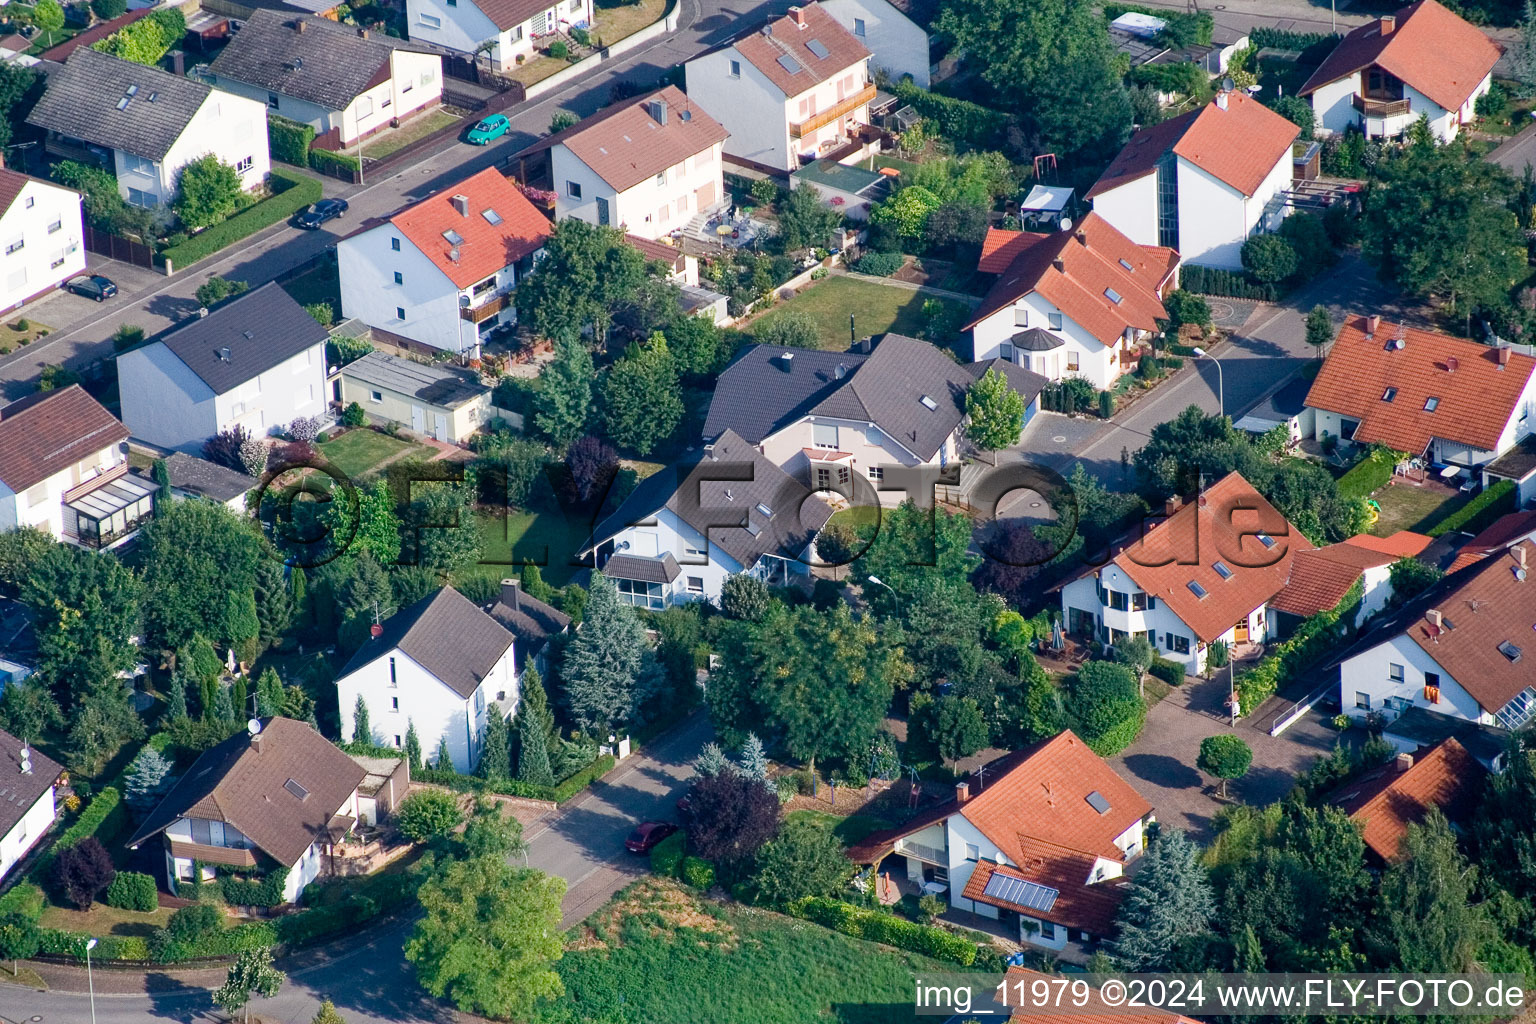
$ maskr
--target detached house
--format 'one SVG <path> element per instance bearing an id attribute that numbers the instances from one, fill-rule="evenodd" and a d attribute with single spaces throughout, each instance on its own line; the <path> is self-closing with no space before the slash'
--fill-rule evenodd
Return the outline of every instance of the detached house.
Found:
<path id="1" fill-rule="evenodd" d="M 999 276 L 966 328 L 973 333 L 973 359 L 983 361 L 1000 358 L 1054 381 L 1079 376 L 1103 390 L 1138 363 L 1142 343 L 1168 315 L 1162 304 L 1163 290 L 1175 287 L 1179 254 L 1170 248 L 1135 243 L 1098 213 L 1090 213 L 1072 230 L 1045 234 L 989 228 L 978 269 Z"/>
<path id="2" fill-rule="evenodd" d="M 1366 444 L 1378 443 L 1409 455 L 1474 470 L 1494 460 L 1532 433 L 1536 408 L 1536 358 L 1501 347 L 1490 346 L 1426 330 L 1385 325 L 1378 316 L 1348 318 L 1308 393 L 1306 405 L 1315 411 L 1316 439 L 1330 437 Z"/>
<path id="3" fill-rule="evenodd" d="M 479 382 L 478 375 L 448 367 L 423 363 L 375 350 L 341 368 L 341 401 L 345 406 L 355 402 L 368 414 L 387 423 L 395 423 L 442 441 L 461 445 L 495 415 L 491 405 L 491 388 Z"/>
<path id="4" fill-rule="evenodd" d="M 391 335 L 408 348 L 413 343 L 428 353 L 476 354 L 482 338 L 496 328 L 516 323 L 512 294 L 552 232 L 550 222 L 496 168 L 488 168 L 422 201 L 408 206 L 383 220 L 370 222 L 338 243 L 337 253 L 343 316 L 356 318 Z"/>
<path id="5" fill-rule="evenodd" d="M 1536 715 L 1536 674 L 1526 657 L 1536 658 L 1536 602 L 1531 575 L 1536 565 L 1536 543 L 1524 539 L 1453 572 L 1382 620 L 1339 659 L 1342 708 L 1355 719 L 1378 714 L 1389 723 L 1405 710 L 1415 707 L 1456 718 L 1518 731 Z"/>
<path id="6" fill-rule="evenodd" d="M 1402 859 L 1401 846 L 1410 826 L 1421 823 L 1432 808 L 1437 807 L 1454 823 L 1468 820 L 1479 798 L 1487 773 L 1481 763 L 1454 738 L 1446 738 L 1431 746 L 1412 751 L 1399 752 L 1392 761 L 1352 778 L 1324 799 L 1358 823 L 1365 845 L 1377 864 L 1389 864 Z"/>
<path id="7" fill-rule="evenodd" d="M 1087 193 L 1095 212 L 1135 243 L 1176 249 L 1184 262 L 1241 270 L 1240 250 L 1247 237 L 1277 229 L 1288 211 L 1284 198 L 1293 176 L 1292 146 L 1301 130 L 1293 123 L 1242 92 L 1220 92 L 1209 105 L 1138 131 Z"/>
<path id="8" fill-rule="evenodd" d="M 82 47 L 48 75 L 46 90 L 27 120 L 47 132 L 45 147 L 53 156 L 102 165 L 116 176 L 120 195 L 133 206 L 154 207 L 170 203 L 176 195 L 182 167 L 209 154 L 234 167 L 247 191 L 262 185 L 270 169 L 265 104 L 187 78 Z"/>
<path id="9" fill-rule="evenodd" d="M 228 301 L 206 314 L 179 325 L 116 357 L 124 421 L 133 436 L 158 446 L 197 453 L 207 438 L 239 424 L 259 438 L 286 426 L 296 418 L 324 416 L 327 409 L 325 346 L 329 333 L 276 283 L 270 283 Z"/>
<path id="10" fill-rule="evenodd" d="M 0 309 L 11 310 L 46 293 L 86 269 L 86 255 L 84 250 L 80 192 L 0 167 L 0 240 L 4 246 L 4 263 L 0 265 Z"/>
<path id="11" fill-rule="evenodd" d="M 1134 542 L 1117 544 L 1110 562 L 1089 570 L 1061 587 L 1062 612 L 1069 633 L 1111 645 L 1124 636 L 1145 636 L 1163 657 L 1183 664 L 1191 675 L 1203 671 L 1208 644 L 1219 639 L 1231 644 L 1263 643 L 1275 635 L 1276 625 L 1269 605 L 1287 586 L 1298 554 L 1313 548 L 1307 538 L 1235 471 L 1212 485 L 1186 504 L 1170 499 L 1165 520 L 1149 524 Z"/>
<path id="12" fill-rule="evenodd" d="M 77 384 L 57 391 L 37 392 L 0 409 L 0 532 L 21 527 L 38 527 L 60 541 L 96 548 L 109 548 L 129 540 L 153 514 L 153 499 L 158 487 L 151 481 L 129 473 L 124 443 L 130 431 Z"/>
<path id="13" fill-rule="evenodd" d="M 641 239 L 655 239 L 680 230 L 694 217 L 724 203 L 722 146 L 728 137 L 725 128 L 674 85 L 652 93 L 614 104 L 571 127 L 548 136 L 518 155 L 518 159 L 547 152 L 558 220 L 574 217 L 601 226 L 616 226 Z"/>
<path id="14" fill-rule="evenodd" d="M 687 91 L 730 132 L 724 148 L 728 155 L 778 171 L 793 170 L 849 138 L 860 126 L 868 123 L 868 107 L 876 92 L 868 70 L 869 48 L 818 4 L 789 8 L 789 13 L 752 32 L 694 58 L 685 65 Z"/>
<path id="15" fill-rule="evenodd" d="M 1270 609 L 1278 614 L 1275 629 L 1277 635 L 1285 636 L 1301 621 L 1313 615 L 1336 608 L 1358 581 L 1362 591 L 1361 604 L 1351 624 L 1358 626 L 1385 608 L 1393 593 L 1390 578 L 1390 567 L 1400 559 L 1414 557 L 1432 542 L 1428 536 L 1403 531 L 1396 535 L 1402 545 L 1381 544 L 1382 538 L 1361 535 L 1333 545 L 1296 551 L 1287 585 L 1270 600 Z"/>
<path id="16" fill-rule="evenodd" d="M 321 18 L 256 9 L 207 70 L 212 83 L 228 92 L 255 99 L 274 113 L 311 126 L 322 135 L 334 133 L 334 141 L 347 146 L 376 131 L 440 104 L 442 88 L 441 56 L 412 49 L 387 36 Z"/>
<path id="17" fill-rule="evenodd" d="M 513 633 L 451 587 L 445 587 L 386 619 L 381 628 L 354 654 L 336 680 L 344 741 L 357 740 L 401 748 L 410 725 L 414 724 L 424 754 L 432 758 L 445 742 L 454 769 L 468 774 L 479 762 L 483 749 L 489 704 L 496 703 L 503 717 L 511 717 L 518 704 Z M 355 736 L 353 711 L 360 697 L 368 708 L 372 737 Z"/>
<path id="18" fill-rule="evenodd" d="M 872 867 L 876 889 L 883 901 L 894 899 L 888 879 L 905 877 L 910 885 L 946 891 L 951 907 L 1016 924 L 1020 943 L 1060 951 L 1071 943 L 1090 944 L 1112 934 L 1116 910 L 1127 892 L 1123 879 L 1128 864 L 1142 854 L 1153 811 L 1145 799 L 1069 729 L 990 764 L 985 779 L 958 782 L 955 800 L 921 812 L 901 827 L 872 834 L 847 850 L 850 861 Z"/>
<path id="19" fill-rule="evenodd" d="M 174 895 L 180 882 L 194 880 L 195 865 L 202 865 L 202 881 L 214 879 L 218 867 L 263 875 L 279 867 L 287 870 L 283 893 L 285 902 L 296 902 L 305 888 L 327 870 L 332 848 L 342 842 L 360 818 L 358 791 L 368 772 L 305 722 L 271 716 L 204 752 L 139 827 L 127 844 L 131 850 L 159 837 L 164 847 L 167 888 Z"/>
<path id="20" fill-rule="evenodd" d="M 593 26 L 595 0 L 418 0 L 406 0 L 408 32 L 411 39 L 427 42 L 458 53 L 485 57 L 496 71 L 509 71 L 533 55 L 539 40 L 556 33 Z"/>
<path id="21" fill-rule="evenodd" d="M 1344 37 L 1298 92 L 1310 100 L 1322 131 L 1333 134 L 1355 125 L 1370 138 L 1391 138 L 1401 135 L 1421 116 L 1426 116 L 1433 134 L 1443 143 L 1456 137 L 1461 126 L 1474 120 L 1476 100 L 1490 90 L 1493 69 L 1501 50 L 1480 31 L 1435 0 L 1421 0 L 1355 29 Z"/>
<path id="22" fill-rule="evenodd" d="M 700 600 L 717 601 L 726 577 L 744 572 L 773 585 L 809 572 L 814 538 L 832 515 L 832 509 L 813 495 L 807 486 L 783 472 L 734 431 L 726 430 L 686 461 L 644 479 L 614 514 L 599 524 L 580 555 L 615 581 L 621 601 L 657 611 L 671 605 Z"/>
<path id="23" fill-rule="evenodd" d="M 719 377 L 702 433 L 712 439 L 729 430 L 758 449 L 769 462 L 815 490 L 835 490 L 852 497 L 852 479 L 867 480 L 885 502 L 898 503 L 905 498 L 904 483 L 888 472 L 900 467 L 945 466 L 959 459 L 967 391 L 994 363 L 957 364 L 947 353 L 924 341 L 888 333 L 863 351 L 835 352 L 754 346 L 745 349 Z M 1025 422 L 1037 411 L 1039 394 L 1047 380 L 1019 366 L 998 360 L 996 365 L 1025 402 Z M 922 503 L 932 495 L 911 495 Z"/>
<path id="24" fill-rule="evenodd" d="M 907 78 L 920 88 L 929 89 L 931 77 L 930 41 L 928 30 L 911 0 L 822 0 L 820 6 L 872 51 L 871 64 L 895 82 Z M 937 7 L 921 2 L 922 14 L 932 17 L 937 14 Z"/>
<path id="25" fill-rule="evenodd" d="M 26 741 L 0 729 L 0 882 L 48 832 L 56 816 L 55 787 L 63 771 L 60 765 L 32 749 Z"/>

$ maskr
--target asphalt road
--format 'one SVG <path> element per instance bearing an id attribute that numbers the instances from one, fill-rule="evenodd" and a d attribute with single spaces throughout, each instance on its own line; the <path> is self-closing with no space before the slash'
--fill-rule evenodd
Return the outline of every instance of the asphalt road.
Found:
<path id="1" fill-rule="evenodd" d="M 682 795 L 692 762 L 713 733 L 706 714 L 701 712 L 626 761 L 622 768 L 528 829 L 529 865 L 565 878 L 570 886 L 564 905 L 566 927 L 584 918 L 646 870 L 647 859 L 627 854 L 622 843 L 637 821 L 656 818 L 675 818 L 675 800 Z M 342 943 L 289 957 L 278 965 L 290 975 L 279 996 L 251 1004 L 264 1021 L 307 1024 L 323 998 L 331 998 L 350 1024 L 450 1024 L 461 1017 L 420 990 L 402 953 L 412 922 L 398 919 L 385 928 L 369 931 L 357 944 Z M 207 989 L 222 983 L 222 972 L 154 973 L 140 980 L 117 972 L 96 971 L 95 1020 L 101 1024 L 214 1021 L 222 1018 L 213 1009 Z M 49 972 L 54 991 L 40 992 L 0 984 L 0 1024 L 79 1024 L 91 1020 L 91 1004 L 83 971 Z"/>

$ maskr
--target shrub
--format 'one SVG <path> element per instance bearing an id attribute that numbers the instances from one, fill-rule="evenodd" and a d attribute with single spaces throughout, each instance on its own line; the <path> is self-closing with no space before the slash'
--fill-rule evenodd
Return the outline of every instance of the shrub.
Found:
<path id="1" fill-rule="evenodd" d="M 281 222 L 322 197 L 321 182 L 313 177 L 273 169 L 267 181 L 276 193 L 204 231 L 180 245 L 167 248 L 161 256 L 176 268 L 185 268 L 210 255 L 273 224 Z"/>
<path id="2" fill-rule="evenodd" d="M 1185 681 L 1186 671 L 1185 663 L 1155 657 L 1148 671 L 1151 675 L 1171 685 L 1180 685 Z"/>
<path id="3" fill-rule="evenodd" d="M 1100 417 L 1107 420 L 1111 418 L 1114 412 L 1115 404 L 1114 394 L 1106 389 L 1098 394 L 1098 409 Z"/>
<path id="4" fill-rule="evenodd" d="M 154 878 L 150 875 L 137 872 L 119 872 L 107 889 L 106 900 L 108 905 L 117 908 L 147 913 L 155 910 L 158 904 L 157 888 Z"/>
<path id="5" fill-rule="evenodd" d="M 318 436 L 321 423 L 320 417 L 297 417 L 287 425 L 287 432 L 292 440 L 303 443 L 313 443 Z"/>
<path id="6" fill-rule="evenodd" d="M 810 314 L 800 310 L 787 309 L 766 318 L 753 326 L 753 338 L 758 344 L 775 347 L 796 348 L 818 348 L 820 340 L 819 328 L 815 319 Z"/>
<path id="7" fill-rule="evenodd" d="M 89 836 L 57 854 L 52 865 L 52 877 L 56 886 L 69 901 L 81 910 L 88 909 L 92 903 L 105 892 L 114 880 L 116 873 L 106 849 L 95 836 Z"/>
<path id="8" fill-rule="evenodd" d="M 1341 477 L 1337 484 L 1339 498 L 1346 499 L 1366 498 L 1389 482 L 1393 473 L 1398 454 L 1382 449 L 1376 449 L 1371 452 Z"/>
<path id="9" fill-rule="evenodd" d="M 780 188 L 772 178 L 760 178 L 754 180 L 749 188 L 749 193 L 754 200 L 761 204 L 771 203 L 777 198 Z"/>
<path id="10" fill-rule="evenodd" d="M 91 0 L 90 7 L 96 17 L 104 21 L 109 21 L 126 13 L 127 9 L 126 0 Z"/>
<path id="11" fill-rule="evenodd" d="M 1487 92 L 1478 98 L 1475 105 L 1475 112 L 1478 117 L 1491 119 L 1498 118 L 1508 109 L 1508 95 L 1500 85 L 1492 84 Z"/>
<path id="12" fill-rule="evenodd" d="M 1184 324 L 1194 324 L 1206 329 L 1213 323 L 1209 303 L 1202 297 L 1180 287 L 1164 298 L 1164 305 L 1169 315 L 1171 326 L 1175 329 Z"/>
<path id="13" fill-rule="evenodd" d="M 569 46 L 562 40 L 557 39 L 550 44 L 547 49 L 549 56 L 561 60 L 566 59 L 569 55 Z"/>
<path id="14" fill-rule="evenodd" d="M 650 860 L 651 871 L 655 874 L 664 877 L 677 877 L 685 859 L 685 838 L 683 833 L 677 832 L 660 841 L 651 851 Z"/>
<path id="15" fill-rule="evenodd" d="M 165 929 L 171 938 L 177 942 L 192 943 L 208 933 L 218 929 L 222 920 L 222 913 L 215 905 L 203 903 L 199 903 L 176 910 L 171 916 Z"/>
<path id="16" fill-rule="evenodd" d="M 347 406 L 343 412 L 340 422 L 349 427 L 360 427 L 366 424 L 366 413 L 358 402 L 354 401 Z"/>
<path id="17" fill-rule="evenodd" d="M 854 264 L 854 268 L 857 272 L 873 276 L 891 276 L 902 268 L 904 261 L 904 256 L 900 253 L 890 252 L 880 253 L 863 254 Z"/>
<path id="18" fill-rule="evenodd" d="M 1437 537 L 1455 531 L 1462 531 L 1475 534 L 1484 529 L 1501 516 L 1514 511 L 1516 495 L 1516 482 L 1509 480 L 1500 480 L 1487 488 L 1461 508 L 1428 530 L 1429 535 Z"/>
<path id="19" fill-rule="evenodd" d="M 122 352 L 142 342 L 145 336 L 145 331 L 143 327 L 131 324 L 120 324 L 113 334 L 113 352 Z"/>
<path id="20" fill-rule="evenodd" d="M 942 136 L 962 148 L 997 151 L 1007 149 L 1009 132 L 1015 120 L 1009 115 L 976 103 L 927 91 L 904 79 L 890 87 L 902 103 L 912 105 L 925 120 L 932 122 Z"/>
<path id="21" fill-rule="evenodd" d="M 908 950 L 968 967 L 975 963 L 977 954 L 975 943 L 941 928 L 916 924 L 886 912 L 863 909 L 833 898 L 823 897 L 806 897 L 792 902 L 786 909 L 790 916 L 814 922 L 844 934 Z"/>
<path id="22" fill-rule="evenodd" d="M 276 114 L 269 113 L 267 122 L 270 158 L 295 166 L 304 167 L 309 165 L 310 147 L 316 133 L 313 126 L 288 119 Z"/>
<path id="23" fill-rule="evenodd" d="M 288 871 L 283 867 L 279 867 L 258 878 L 250 878 L 229 874 L 221 874 L 218 879 L 218 887 L 226 903 L 235 906 L 252 906 L 273 907 L 285 902 L 284 892 Z"/>
<path id="24" fill-rule="evenodd" d="M 41 888 L 28 882 L 20 882 L 0 897 L 0 918 L 14 915 L 36 920 L 42 913 L 46 898 Z"/>
<path id="25" fill-rule="evenodd" d="M 714 885 L 716 875 L 714 865 L 709 861 L 703 858 L 688 855 L 681 863 L 681 877 L 686 884 L 698 890 L 706 890 Z"/>
<path id="26" fill-rule="evenodd" d="M 450 793 L 437 790 L 423 790 L 412 794 L 405 799 L 395 813 L 395 823 L 403 835 L 414 841 L 423 841 L 449 833 L 462 822 L 464 816 L 457 798 Z"/>
<path id="27" fill-rule="evenodd" d="M 1242 246 L 1241 259 L 1244 267 L 1252 277 L 1263 283 L 1277 283 L 1293 276 L 1298 271 L 1298 253 L 1290 242 L 1276 234 L 1251 236 Z"/>
<path id="28" fill-rule="evenodd" d="M 305 311 L 322 326 L 331 327 L 335 321 L 335 314 L 333 306 L 327 302 L 319 302 L 304 305 Z"/>
<path id="29" fill-rule="evenodd" d="M 1082 665 L 1071 685 L 1071 711 L 1082 738 L 1094 752 L 1104 757 L 1112 756 L 1135 740 L 1145 720 L 1146 706 L 1139 696 L 1135 674 L 1126 666 L 1100 661 L 1091 661 Z"/>
<path id="30" fill-rule="evenodd" d="M 1130 84 L 1138 86 L 1151 86 L 1161 92 L 1181 94 L 1197 98 L 1207 98 L 1210 90 L 1209 78 L 1200 64 L 1189 62 L 1166 64 L 1145 64 L 1132 69 L 1129 78 Z"/>

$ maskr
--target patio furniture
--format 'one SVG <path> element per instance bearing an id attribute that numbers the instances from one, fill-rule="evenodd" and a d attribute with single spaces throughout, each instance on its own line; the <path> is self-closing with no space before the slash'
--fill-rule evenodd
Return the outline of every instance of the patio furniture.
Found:
<path id="1" fill-rule="evenodd" d="M 923 883 L 922 888 L 923 893 L 938 896 L 948 891 L 948 884 L 937 881 L 928 881 Z"/>

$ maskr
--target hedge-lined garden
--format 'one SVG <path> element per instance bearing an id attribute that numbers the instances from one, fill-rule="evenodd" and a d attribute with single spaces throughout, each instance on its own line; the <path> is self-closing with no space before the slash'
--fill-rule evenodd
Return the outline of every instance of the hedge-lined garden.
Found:
<path id="1" fill-rule="evenodd" d="M 1486 488 L 1461 508 L 1430 528 L 1427 533 L 1434 538 L 1448 533 L 1460 531 L 1476 535 L 1502 516 L 1515 510 L 1516 486 L 1512 480 L 1499 480 Z"/>
<path id="2" fill-rule="evenodd" d="M 1367 498 L 1390 481 L 1396 464 L 1403 456 L 1389 449 L 1377 447 L 1373 449 L 1339 479 L 1337 486 L 1339 497 L 1346 499 Z"/>
<path id="3" fill-rule="evenodd" d="M 1304 620 L 1290 637 L 1275 646 L 1271 652 L 1255 664 L 1237 675 L 1235 685 L 1242 715 L 1247 715 L 1278 691 L 1279 687 L 1295 679 L 1327 650 L 1335 646 L 1348 635 L 1363 598 L 1363 582 L 1357 579 L 1345 596 L 1335 608 L 1320 612 Z"/>
<path id="4" fill-rule="evenodd" d="M 826 897 L 806 897 L 789 903 L 785 911 L 791 916 L 815 922 L 843 934 L 876 942 L 969 967 L 975 963 L 978 954 L 977 943 L 942 928 L 918 924 L 890 913 L 859 907 L 843 901 Z"/>
<path id="5" fill-rule="evenodd" d="M 486 780 L 478 776 L 465 775 L 452 770 L 427 768 L 413 774 L 414 780 L 446 786 L 463 793 L 485 793 L 551 801 L 558 803 L 571 799 L 613 768 L 618 763 L 612 755 L 602 754 L 587 766 L 553 786 L 542 786 L 504 778 Z"/>
<path id="6" fill-rule="evenodd" d="M 1256 282 L 1243 272 L 1202 266 L 1195 264 L 1187 264 L 1179 269 L 1180 287 L 1193 293 L 1274 302 L 1279 294 L 1276 285 Z"/>
<path id="7" fill-rule="evenodd" d="M 322 197 L 321 181 L 310 176 L 273 168 L 268 178 L 274 194 L 220 223 L 212 226 L 182 243 L 164 250 L 161 257 L 174 269 L 182 269 L 274 224 L 281 222 Z"/>

